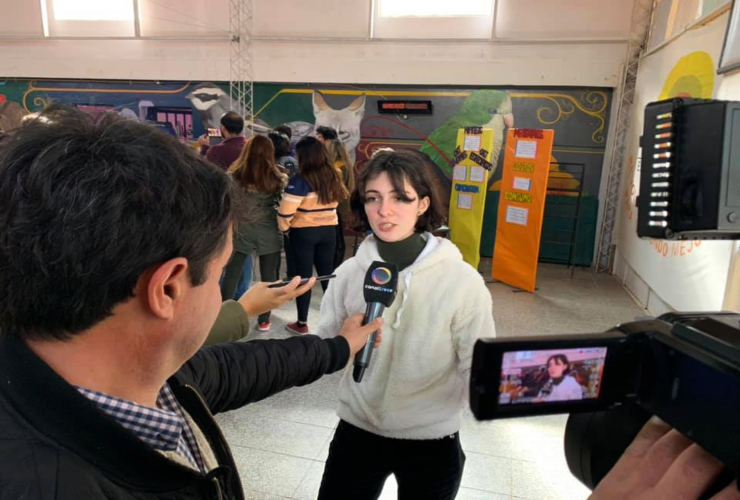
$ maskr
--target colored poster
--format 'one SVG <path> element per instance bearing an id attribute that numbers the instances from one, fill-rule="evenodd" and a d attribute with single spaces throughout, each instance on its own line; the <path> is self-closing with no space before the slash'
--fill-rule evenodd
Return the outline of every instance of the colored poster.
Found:
<path id="1" fill-rule="evenodd" d="M 531 292 L 535 291 L 537 268 L 547 185 L 554 135 L 554 130 L 528 129 L 510 129 L 507 137 L 502 176 L 502 191 L 499 203 L 496 236 L 493 254 L 492 273 L 493 278 L 517 288 Z"/>
<path id="2" fill-rule="evenodd" d="M 494 133 L 492 129 L 481 129 L 477 127 L 471 127 L 464 129 L 459 129 L 457 136 L 457 148 L 462 151 L 473 147 L 465 155 L 461 155 L 453 170 L 453 180 L 449 211 L 450 240 L 460 249 L 465 261 L 477 269 L 480 258 L 480 244 L 487 189 L 486 188 L 491 166 L 491 153 L 494 143 Z M 469 180 L 467 174 L 470 170 Z"/>

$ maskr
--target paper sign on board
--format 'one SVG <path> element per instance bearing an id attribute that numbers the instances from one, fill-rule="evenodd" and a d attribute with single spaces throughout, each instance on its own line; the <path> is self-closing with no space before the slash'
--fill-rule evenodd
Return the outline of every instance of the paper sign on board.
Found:
<path id="1" fill-rule="evenodd" d="M 470 172 L 470 182 L 483 182 L 485 178 L 485 170 L 483 167 L 473 166 Z"/>
<path id="2" fill-rule="evenodd" d="M 457 208 L 469 210 L 472 209 L 473 201 L 473 196 L 469 194 L 458 193 L 457 204 Z"/>
<path id="3" fill-rule="evenodd" d="M 528 217 L 528 209 L 511 206 L 507 206 L 506 215 L 506 222 L 519 225 L 526 226 Z"/>
<path id="4" fill-rule="evenodd" d="M 476 135 L 466 134 L 464 142 L 464 151 L 479 151 L 481 148 L 481 141 L 482 135 Z"/>
<path id="5" fill-rule="evenodd" d="M 453 172 L 453 179 L 455 180 L 462 181 L 466 181 L 467 175 L 467 167 L 458 165 L 454 167 Z"/>
<path id="6" fill-rule="evenodd" d="M 525 178 L 515 177 L 513 183 L 513 188 L 518 190 L 529 191 L 530 189 L 531 183 L 531 179 L 527 178 Z"/>
<path id="7" fill-rule="evenodd" d="M 533 140 L 521 140 L 517 140 L 515 155 L 518 158 L 527 158 L 534 159 L 537 154 L 537 142 Z"/>

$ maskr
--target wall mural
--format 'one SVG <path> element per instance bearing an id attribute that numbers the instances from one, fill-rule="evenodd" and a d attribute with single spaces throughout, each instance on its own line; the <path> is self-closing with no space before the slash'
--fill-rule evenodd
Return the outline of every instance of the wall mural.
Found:
<path id="1" fill-rule="evenodd" d="M 324 125 L 336 129 L 355 159 L 357 169 L 380 147 L 413 149 L 422 153 L 429 174 L 449 200 L 451 162 L 458 128 L 477 125 L 494 129 L 497 140 L 493 153 L 495 170 L 490 178 L 489 191 L 499 192 L 503 142 L 507 127 L 554 128 L 553 169 L 562 171 L 551 186 L 565 190 L 580 186 L 581 180 L 573 178 L 560 164 L 581 163 L 586 168 L 582 186 L 585 197 L 595 200 L 584 213 L 595 221 L 608 122 L 612 95 L 611 89 L 574 89 L 432 88 L 388 86 L 361 86 L 256 83 L 254 91 L 255 131 L 262 133 L 280 124 L 287 124 L 293 132 L 294 140 L 313 133 L 317 126 Z M 69 103 L 93 114 L 114 111 L 132 119 L 152 122 L 185 142 L 191 143 L 209 127 L 217 127 L 220 116 L 229 108 L 228 84 L 224 82 L 161 82 L 0 80 L 0 130 L 7 130 L 19 125 L 25 115 L 38 111 L 53 103 Z M 387 99 L 431 100 L 433 109 L 432 115 L 378 114 L 378 101 Z"/>

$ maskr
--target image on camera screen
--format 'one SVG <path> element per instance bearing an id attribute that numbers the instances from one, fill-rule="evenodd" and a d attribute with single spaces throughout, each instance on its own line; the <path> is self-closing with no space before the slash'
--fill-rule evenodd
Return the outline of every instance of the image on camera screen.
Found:
<path id="1" fill-rule="evenodd" d="M 602 379 L 607 347 L 578 348 L 507 352 L 503 353 L 499 394 L 499 404 L 533 404 L 582 400 L 598 398 Z"/>

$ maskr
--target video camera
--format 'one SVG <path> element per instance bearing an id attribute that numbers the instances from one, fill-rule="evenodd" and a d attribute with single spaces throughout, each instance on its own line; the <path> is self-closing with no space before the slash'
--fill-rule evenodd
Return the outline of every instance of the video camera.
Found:
<path id="1" fill-rule="evenodd" d="M 573 475 L 592 490 L 606 475 L 651 415 L 656 415 L 722 461 L 727 469 L 707 495 L 713 494 L 735 478 L 740 478 L 740 434 L 734 431 L 740 416 L 740 313 L 719 312 L 713 313 L 670 313 L 651 319 L 622 324 L 602 333 L 572 335 L 479 340 L 475 345 L 470 385 L 471 409 L 478 420 L 570 412 L 565 434 L 566 461 Z M 677 98 L 647 105 L 641 142 L 643 155 L 638 213 L 638 236 L 643 237 L 679 239 L 740 239 L 740 126 L 740 103 L 721 101 Z"/>

